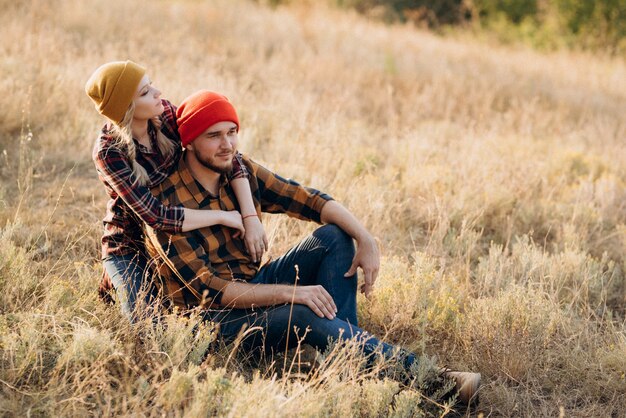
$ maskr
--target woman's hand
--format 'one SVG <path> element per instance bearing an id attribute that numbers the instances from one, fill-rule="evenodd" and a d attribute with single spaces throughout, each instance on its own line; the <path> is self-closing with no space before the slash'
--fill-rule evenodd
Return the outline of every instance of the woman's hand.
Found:
<path id="1" fill-rule="evenodd" d="M 237 232 L 233 234 L 235 238 L 246 235 L 246 231 L 244 227 L 241 215 L 238 211 L 232 210 L 234 211 L 222 211 L 222 219 L 220 223 L 223 225 L 237 230 Z"/>
<path id="2" fill-rule="evenodd" d="M 246 216 L 243 220 L 245 231 L 244 240 L 248 253 L 251 255 L 254 262 L 258 262 L 262 259 L 263 253 L 268 249 L 268 241 L 262 224 L 256 214 L 251 216 Z"/>

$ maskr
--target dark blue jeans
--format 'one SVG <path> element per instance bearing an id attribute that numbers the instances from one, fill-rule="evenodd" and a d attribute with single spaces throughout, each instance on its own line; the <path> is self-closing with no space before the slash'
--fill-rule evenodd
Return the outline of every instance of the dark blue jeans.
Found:
<path id="1" fill-rule="evenodd" d="M 262 267 L 250 283 L 281 284 L 294 284 L 296 276 L 295 264 L 299 267 L 298 286 L 313 285 L 322 285 L 333 298 L 339 311 L 334 319 L 321 318 L 305 305 L 289 304 L 264 308 L 246 309 L 229 309 L 208 311 L 207 318 L 219 324 L 220 335 L 227 342 L 235 339 L 242 329 L 261 328 L 246 334 L 241 344 L 248 350 L 262 349 L 267 352 L 285 350 L 288 337 L 290 348 L 296 346 L 299 340 L 323 351 L 328 347 L 329 338 L 333 341 L 354 339 L 363 344 L 363 353 L 371 360 L 378 351 L 389 358 L 396 353 L 395 347 L 379 340 L 357 326 L 356 307 L 357 275 L 346 278 L 344 274 L 348 271 L 355 253 L 354 245 L 352 239 L 338 227 L 332 224 L 321 227 L 282 257 Z M 415 355 L 403 352 L 403 363 L 407 368 L 415 362 Z"/>
<path id="2" fill-rule="evenodd" d="M 122 312 L 131 322 L 135 322 L 141 317 L 141 313 L 146 311 L 146 307 L 150 305 L 155 300 L 156 290 L 152 284 L 152 279 L 148 267 L 148 260 L 139 252 L 126 255 L 111 255 L 104 259 L 103 264 L 108 274 L 115 289 L 118 303 Z"/>

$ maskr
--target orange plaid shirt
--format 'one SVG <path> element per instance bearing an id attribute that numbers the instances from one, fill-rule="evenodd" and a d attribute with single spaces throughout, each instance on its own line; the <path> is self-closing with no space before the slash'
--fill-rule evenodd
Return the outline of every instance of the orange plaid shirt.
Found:
<path id="1" fill-rule="evenodd" d="M 174 233 L 158 231 L 146 226 L 147 247 L 151 256 L 160 262 L 159 273 L 161 277 L 157 284 L 173 306 L 186 310 L 198 307 L 207 308 L 220 306 L 222 292 L 232 280 L 251 280 L 259 270 L 259 263 L 255 263 L 246 251 L 243 239 L 232 237 L 236 230 L 220 225 L 185 232 Z M 321 209 L 331 197 L 317 190 L 302 186 L 296 182 L 279 176 L 242 155 L 242 160 L 250 174 L 249 178 L 253 201 L 259 215 L 263 212 L 274 213 L 284 213 L 292 217 L 321 223 Z M 187 166 L 183 155 L 176 170 L 161 184 L 151 189 L 154 196 L 166 205 L 181 206 L 193 209 L 240 210 L 234 191 L 227 178 L 222 175 L 218 196 L 212 195 L 195 180 Z"/>

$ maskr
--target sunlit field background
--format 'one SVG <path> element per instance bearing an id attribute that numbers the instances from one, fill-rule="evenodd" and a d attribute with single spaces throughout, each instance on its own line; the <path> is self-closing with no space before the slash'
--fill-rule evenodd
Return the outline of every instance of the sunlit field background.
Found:
<path id="1" fill-rule="evenodd" d="M 166 318 L 166 326 L 128 326 L 116 307 L 103 304 L 97 297 L 101 226 L 107 200 L 91 160 L 91 150 L 102 121 L 82 89 L 93 69 L 106 61 L 131 59 L 146 66 L 155 85 L 174 103 L 203 87 L 226 94 L 235 105 L 241 118 L 240 150 L 276 172 L 327 192 L 355 213 L 379 240 L 384 258 L 372 301 L 358 296 L 361 326 L 451 368 L 482 372 L 481 410 L 487 416 L 624 416 L 626 412 L 626 256 L 626 65 L 623 57 L 562 50 L 542 52 L 521 46 L 501 46 L 483 38 L 453 34 L 444 37 L 406 25 L 386 25 L 351 12 L 308 2 L 272 8 L 243 0 L 187 1 L 4 0 L 0 4 L 0 413 L 4 415 L 271 416 L 413 416 L 448 413 L 417 391 L 371 373 L 359 374 L 356 360 L 341 357 L 312 371 L 282 362 L 244 365 L 232 347 L 204 353 L 214 339 L 210 329 L 175 317 Z M 280 255 L 316 226 L 269 215 L 263 219 L 274 256 Z"/>

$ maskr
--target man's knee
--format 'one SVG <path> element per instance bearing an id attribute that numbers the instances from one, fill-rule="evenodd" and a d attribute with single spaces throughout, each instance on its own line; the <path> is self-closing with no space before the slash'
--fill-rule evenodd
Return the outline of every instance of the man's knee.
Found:
<path id="1" fill-rule="evenodd" d="M 328 224 L 321 227 L 314 231 L 313 236 L 319 239 L 322 243 L 328 247 L 340 247 L 345 248 L 349 250 L 354 251 L 354 244 L 352 238 L 348 234 L 335 224 Z"/>
<path id="2" fill-rule="evenodd" d="M 310 325 L 317 321 L 321 319 L 317 314 L 306 305 L 297 304 L 293 306 L 292 318 L 298 318 L 298 322 L 300 322 L 304 325 Z"/>
<path id="3" fill-rule="evenodd" d="M 291 305 L 285 305 L 275 308 L 268 313 L 268 326 L 270 327 L 279 328 L 285 331 L 289 329 L 293 330 L 294 326 L 304 329 L 308 326 L 312 325 L 321 318 L 314 313 L 308 306 L 300 304 L 295 304 Z"/>

